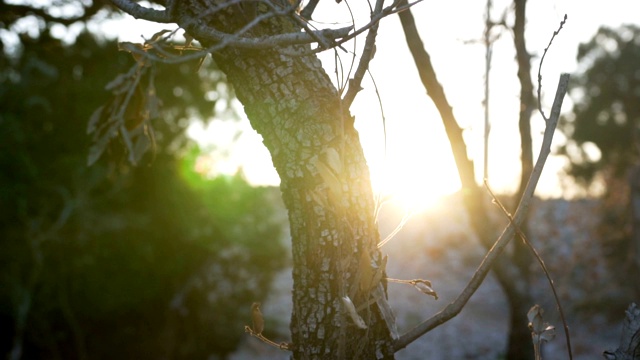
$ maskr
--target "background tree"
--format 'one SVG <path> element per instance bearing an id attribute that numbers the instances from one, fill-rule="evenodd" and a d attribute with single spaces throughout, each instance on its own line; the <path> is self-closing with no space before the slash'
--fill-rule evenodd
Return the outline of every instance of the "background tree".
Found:
<path id="1" fill-rule="evenodd" d="M 218 101 L 228 101 L 229 94 L 217 86 L 223 77 L 214 67 L 199 70 L 197 61 L 176 66 L 156 68 L 164 81 L 156 88 L 164 103 L 161 120 L 154 123 L 157 148 L 141 160 L 145 166 L 134 168 L 126 163 L 121 146 L 112 146 L 109 157 L 87 169 L 86 160 L 90 140 L 85 133 L 87 119 L 107 94 L 103 86 L 130 66 L 130 54 L 112 52 L 117 44 L 83 31 L 71 46 L 50 35 L 50 22 L 45 22 L 36 36 L 19 32 L 20 47 L 2 54 L 0 73 L 0 234 L 0 352 L 5 358 L 92 359 L 128 357 L 145 358 L 204 358 L 215 354 L 221 358 L 235 349 L 240 341 L 247 307 L 268 292 L 273 274 L 284 265 L 281 221 L 274 209 L 275 199 L 269 189 L 252 188 L 239 176 L 208 180 L 193 170 L 201 151 L 184 136 L 188 115 L 210 119 L 216 102 L 206 100 L 206 93 L 216 92 Z"/>
<path id="2" fill-rule="evenodd" d="M 561 151 L 569 160 L 568 174 L 587 189 L 593 189 L 593 183 L 604 184 L 603 204 L 599 238 L 616 274 L 631 271 L 637 272 L 640 268 L 640 234 L 638 218 L 638 180 L 638 127 L 640 123 L 640 75 L 637 65 L 640 60 L 640 29 L 629 24 L 618 29 L 601 28 L 589 42 L 580 45 L 577 58 L 584 70 L 572 85 L 571 94 L 575 104 L 572 113 L 568 115 L 561 129 L 569 139 Z M 629 282 L 619 279 L 625 287 L 636 286 L 636 294 L 640 294 L 637 282 Z M 618 304 L 623 308 L 627 304 Z"/>
<path id="3" fill-rule="evenodd" d="M 463 137 L 463 130 L 459 125 L 444 90 L 437 77 L 429 55 L 418 32 L 411 9 L 399 13 L 407 42 L 417 67 L 422 83 L 438 110 L 448 137 L 462 186 L 465 208 L 474 232 L 486 249 L 491 248 L 498 233 L 497 225 L 490 217 L 489 203 L 484 189 L 477 185 L 474 162 L 467 157 L 468 150 Z M 531 336 L 527 326 L 526 314 L 533 301 L 528 291 L 529 273 L 532 255 L 523 242 L 519 241 L 513 243 L 514 250 L 509 254 L 505 254 L 497 263 L 494 270 L 499 281 L 506 294 L 509 305 L 510 323 L 507 350 L 507 359 L 521 359 L 534 358 L 533 350 L 529 345 Z M 522 152 L 521 159 L 522 168 L 519 187 L 514 198 L 516 202 L 520 201 L 524 193 L 533 168 L 533 161 L 530 120 L 535 107 L 531 71 L 531 55 L 527 52 L 524 34 L 526 18 L 526 1 L 516 0 L 514 4 L 515 19 L 512 28 L 518 66 L 517 76 L 521 86 L 520 101 L 519 126 Z M 488 19 L 486 33 L 490 33 L 493 27 L 508 27 L 504 19 L 496 22 Z M 528 232 L 526 219 L 520 229 L 524 233 Z M 484 46 L 492 46 L 489 42 Z M 488 106 L 487 98 L 484 106 Z"/>

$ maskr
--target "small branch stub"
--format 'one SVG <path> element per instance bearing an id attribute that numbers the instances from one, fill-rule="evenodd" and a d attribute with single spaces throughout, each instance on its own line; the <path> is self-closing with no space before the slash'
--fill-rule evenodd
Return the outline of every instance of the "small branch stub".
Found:
<path id="1" fill-rule="evenodd" d="M 611 351 L 604 351 L 603 356 L 609 360 L 640 360 L 640 308 L 633 302 L 626 311 L 626 316 L 623 323 L 622 335 L 618 349 Z"/>
<path id="2" fill-rule="evenodd" d="M 536 304 L 528 311 L 527 316 L 529 321 L 528 325 L 531 332 L 536 360 L 542 360 L 541 349 L 542 343 L 553 340 L 555 337 L 555 327 L 544 322 L 543 315 L 544 311 L 540 306 Z"/>
<path id="3" fill-rule="evenodd" d="M 254 302 L 251 307 L 252 313 L 252 321 L 253 327 L 252 329 L 256 334 L 261 335 L 264 329 L 264 321 L 260 308 L 260 303 L 256 302 Z"/>
<path id="4" fill-rule="evenodd" d="M 260 309 L 260 302 L 254 302 L 251 307 L 252 327 L 245 325 L 244 329 L 246 333 L 248 333 L 253 336 L 265 343 L 281 350 L 291 350 L 291 344 L 285 342 L 277 343 L 265 337 L 262 333 L 264 330 L 264 319 Z"/>

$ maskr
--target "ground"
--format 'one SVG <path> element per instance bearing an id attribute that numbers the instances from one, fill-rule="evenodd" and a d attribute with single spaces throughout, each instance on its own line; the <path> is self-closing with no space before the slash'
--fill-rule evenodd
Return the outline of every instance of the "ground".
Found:
<path id="1" fill-rule="evenodd" d="M 617 274 L 608 274 L 593 236 L 598 206 L 597 201 L 535 200 L 531 215 L 531 236 L 551 273 L 568 316 L 574 359 L 599 359 L 604 350 L 617 348 L 621 330 L 622 310 L 618 319 L 608 319 L 598 304 L 608 304 L 607 297 L 619 293 L 616 288 L 607 288 L 608 278 Z M 429 279 L 440 297 L 436 300 L 417 291 L 412 286 L 389 283 L 390 303 L 395 312 L 400 333 L 438 312 L 458 295 L 469 279 L 485 253 L 470 234 L 465 213 L 458 198 L 454 195 L 433 208 L 413 215 L 408 223 L 382 250 L 389 256 L 388 276 L 401 279 Z M 500 359 L 505 350 L 508 319 L 506 298 L 495 279 L 490 275 L 458 316 L 427 334 L 396 354 L 397 360 L 424 359 Z M 266 320 L 266 328 L 271 330 L 276 342 L 287 341 L 288 325 L 291 308 L 291 270 L 287 269 L 278 275 L 273 291 L 263 302 L 263 310 Z M 539 266 L 533 266 L 533 288 L 534 300 L 544 307 L 546 320 L 556 327 L 557 338 L 543 347 L 545 360 L 568 359 L 562 325 L 548 284 Z M 248 336 L 239 350 L 230 359 L 288 359 L 288 353 L 272 348 Z M 403 216 L 391 204 L 381 213 L 380 228 L 383 237 L 394 229 Z M 496 212 L 495 220 L 507 224 Z M 622 301 L 630 304 L 634 299 L 629 298 Z"/>

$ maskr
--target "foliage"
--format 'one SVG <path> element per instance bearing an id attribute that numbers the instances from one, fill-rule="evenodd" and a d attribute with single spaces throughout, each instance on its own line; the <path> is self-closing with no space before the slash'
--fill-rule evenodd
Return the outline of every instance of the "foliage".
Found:
<path id="1" fill-rule="evenodd" d="M 618 29 L 601 28 L 589 42 L 580 45 L 577 58 L 585 71 L 575 78 L 572 91 L 575 104 L 574 111 L 560 129 L 570 138 L 561 151 L 570 161 L 569 174 L 587 189 L 596 175 L 604 181 L 606 188 L 602 198 L 600 212 L 601 216 L 597 229 L 597 244 L 601 249 L 610 271 L 614 274 L 633 272 L 632 251 L 632 221 L 630 203 L 629 172 L 638 162 L 640 114 L 640 71 L 637 66 L 640 61 L 640 28 L 628 24 Z M 625 291 L 634 285 L 622 277 L 616 277 L 615 281 L 622 291 L 614 294 L 609 292 L 603 300 L 597 296 L 591 298 L 590 302 L 605 301 L 611 309 L 618 311 L 626 305 Z"/>
<path id="2" fill-rule="evenodd" d="M 114 146 L 106 158 L 87 169 L 86 158 L 90 140 L 83 130 L 90 115 L 104 97 L 103 85 L 131 65 L 130 54 L 112 52 L 116 45 L 83 32 L 71 47 L 43 32 L 37 39 L 22 35 L 22 57 L 3 57 L 0 72 L 0 238 L 0 327 L 2 332 L 0 350 L 4 356 L 21 342 L 23 358 L 97 359 L 128 358 L 204 358 L 213 354 L 224 356 L 238 345 L 251 303 L 267 293 L 274 271 L 285 265 L 280 226 L 269 189 L 250 187 L 240 176 L 207 180 L 194 172 L 192 165 L 198 150 L 183 136 L 190 116 L 209 116 L 217 100 L 227 98 L 225 93 L 205 95 L 220 90 L 221 73 L 200 71 L 191 63 L 158 70 L 158 93 L 163 102 L 161 120 L 155 124 L 161 150 L 147 156 L 140 168 L 131 168 L 122 159 L 121 150 Z"/>
<path id="3" fill-rule="evenodd" d="M 570 139 L 561 151 L 571 160 L 569 174 L 587 185 L 597 172 L 610 167 L 614 177 L 624 176 L 629 166 L 637 161 L 638 139 L 638 127 L 640 120 L 640 71 L 637 66 L 640 61 L 640 28 L 628 24 L 616 30 L 602 27 L 589 42 L 580 45 L 577 59 L 585 71 L 574 78 L 571 93 L 575 103 L 574 113 L 565 120 L 560 128 Z M 594 152 L 593 145 L 598 149 Z"/>

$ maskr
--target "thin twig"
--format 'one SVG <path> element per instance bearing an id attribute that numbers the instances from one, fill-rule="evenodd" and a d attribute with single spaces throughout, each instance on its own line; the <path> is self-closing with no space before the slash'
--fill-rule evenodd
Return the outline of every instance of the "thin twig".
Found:
<path id="1" fill-rule="evenodd" d="M 522 231 L 519 226 L 514 223 L 513 217 L 507 210 L 491 189 L 489 186 L 487 178 L 484 182 L 485 187 L 491 196 L 494 202 L 501 210 L 509 220 L 510 224 L 514 226 L 516 230 L 516 232 L 532 252 L 540 265 L 548 281 L 554 296 L 563 325 L 565 334 L 567 340 L 567 344 L 569 359 L 573 359 L 570 338 L 569 329 L 559 297 L 549 272 L 543 260 L 533 245 Z"/>
<path id="2" fill-rule="evenodd" d="M 383 144 L 384 150 L 383 161 L 384 167 L 386 167 L 387 161 L 387 138 L 386 121 L 386 117 L 383 105 L 377 84 L 370 70 L 368 68 L 367 72 L 369 75 L 373 85 L 376 95 L 380 109 L 383 131 Z M 375 201 L 374 218 L 377 223 L 378 217 L 381 206 L 382 190 L 382 185 L 376 194 Z"/>
<path id="3" fill-rule="evenodd" d="M 200 39 L 204 38 L 216 43 L 209 51 L 215 51 L 227 46 L 249 49 L 270 49 L 276 47 L 284 47 L 297 44 L 307 44 L 319 41 L 320 45 L 315 51 L 327 50 L 327 42 L 331 43 L 330 47 L 337 47 L 376 25 L 382 18 L 403 10 L 421 1 L 419 0 L 402 7 L 396 7 L 398 0 L 391 5 L 383 9 L 366 24 L 349 35 L 353 27 L 348 27 L 337 29 L 325 29 L 317 31 L 288 33 L 256 38 L 241 37 L 236 34 L 228 34 L 204 24 L 189 17 L 173 18 L 168 10 L 157 10 L 141 6 L 131 0 L 112 0 L 113 4 L 125 12 L 137 18 L 162 23 L 177 23 L 195 37 Z M 276 11 L 278 14 L 262 14 L 270 17 L 276 15 L 288 15 L 292 12 L 288 8 L 282 11 Z M 249 27 L 255 25 L 253 20 Z"/>
<path id="4" fill-rule="evenodd" d="M 380 248 L 382 247 L 388 242 L 394 238 L 396 234 L 400 232 L 406 223 L 410 220 L 412 213 L 408 211 L 407 211 L 399 223 L 394 230 L 381 241 L 377 244 L 377 247 Z"/>
<path id="5" fill-rule="evenodd" d="M 284 342 L 278 343 L 275 342 L 267 338 L 263 335 L 261 333 L 257 333 L 249 326 L 245 325 L 244 329 L 246 333 L 249 333 L 250 335 L 255 337 L 265 343 L 281 350 L 290 351 L 291 351 L 292 345 L 292 344 Z"/>
<path id="6" fill-rule="evenodd" d="M 559 27 L 553 34 L 550 40 L 548 46 L 544 50 L 543 54 L 540 61 L 538 72 L 538 87 L 537 92 L 538 104 L 538 108 L 544 120 L 546 121 L 548 120 L 543 111 L 541 103 L 541 95 L 542 79 L 541 70 L 544 59 L 554 39 L 559 33 L 563 27 L 567 20 L 567 14 L 565 14 L 563 19 L 560 23 Z"/>
<path id="7" fill-rule="evenodd" d="M 546 126 L 539 156 L 513 220 L 505 229 L 493 246 L 488 252 L 469 282 L 460 295 L 451 303 L 432 317 L 426 320 L 404 334 L 395 342 L 394 348 L 396 352 L 402 349 L 432 329 L 456 316 L 462 309 L 481 284 L 498 257 L 514 236 L 516 231 L 514 225 L 520 225 L 524 219 L 526 214 L 546 160 L 550 152 L 553 136 L 561 110 L 563 100 L 568 88 L 569 74 L 561 74 L 549 121 Z"/>
<path id="8" fill-rule="evenodd" d="M 383 9 L 380 13 L 375 16 L 371 18 L 370 22 L 358 29 L 337 41 L 336 40 L 336 45 L 342 44 L 354 38 L 370 28 L 372 26 L 377 23 L 383 18 L 390 15 L 401 12 L 423 1 L 424 0 L 417 0 L 410 3 L 406 3 L 405 5 L 397 6 L 402 0 L 395 0 L 391 5 Z"/>
<path id="9" fill-rule="evenodd" d="M 171 18 L 170 14 L 168 10 L 157 10 L 149 8 L 144 7 L 135 2 L 128 0 L 110 0 L 115 6 L 137 19 L 142 19 L 154 22 L 163 23 L 169 23 L 173 22 Z"/>
<path id="10" fill-rule="evenodd" d="M 357 37 L 353 39 L 353 51 L 351 51 L 352 58 L 350 63 L 348 72 L 347 73 L 346 78 L 349 79 L 353 70 L 354 65 L 356 56 L 357 42 L 358 38 Z M 344 4 L 345 4 L 348 10 L 351 20 L 351 24 L 355 29 L 355 18 L 351 7 L 348 0 L 344 0 Z M 345 81 L 343 76 L 342 81 L 339 85 L 340 87 L 339 94 L 342 94 L 347 87 L 349 81 Z M 346 107 L 347 109 L 350 107 Z"/>
<path id="11" fill-rule="evenodd" d="M 379 23 L 378 21 L 370 28 L 365 41 L 365 45 L 357 68 L 353 78 L 349 82 L 349 87 L 343 99 L 344 106 L 348 109 L 351 105 L 357 94 L 362 89 L 361 84 L 364 77 L 369 66 L 369 64 L 375 54 L 375 45 Z M 382 12 L 383 8 L 384 0 L 376 0 L 375 8 L 371 14 L 371 18 Z"/>

